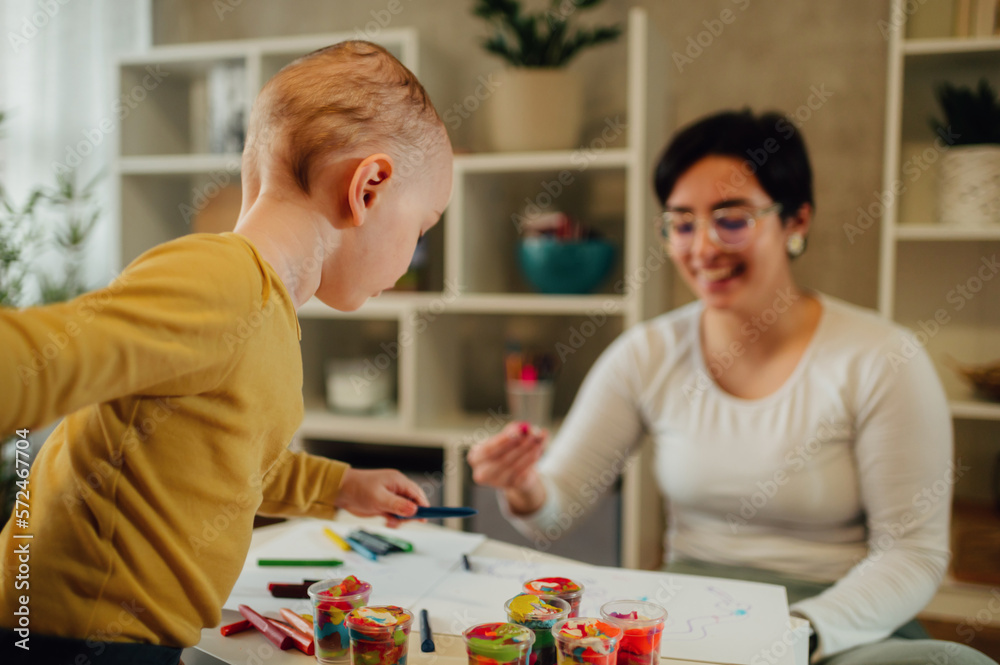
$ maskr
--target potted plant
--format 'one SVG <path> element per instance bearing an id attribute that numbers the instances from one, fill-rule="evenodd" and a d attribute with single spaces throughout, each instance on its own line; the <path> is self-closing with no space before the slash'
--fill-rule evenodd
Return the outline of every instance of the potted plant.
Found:
<path id="1" fill-rule="evenodd" d="M 938 217 L 941 223 L 953 225 L 980 226 L 1000 223 L 1000 102 L 985 77 L 979 81 L 977 88 L 961 87 L 946 83 L 938 85 L 936 95 L 945 120 L 931 119 L 931 126 L 939 136 L 949 137 L 950 145 L 943 153 L 939 174 Z"/>
<path id="2" fill-rule="evenodd" d="M 583 98 L 581 81 L 565 67 L 582 50 L 614 40 L 623 32 L 620 25 L 571 30 L 569 21 L 577 11 L 593 8 L 604 0 L 550 0 L 548 10 L 531 13 L 523 11 L 518 0 L 476 0 L 473 14 L 489 21 L 492 34 L 481 43 L 488 52 L 503 58 L 508 67 L 502 74 L 499 89 L 494 97 L 491 133 L 495 150 L 508 151 L 570 149 L 578 142 L 583 122 Z"/>

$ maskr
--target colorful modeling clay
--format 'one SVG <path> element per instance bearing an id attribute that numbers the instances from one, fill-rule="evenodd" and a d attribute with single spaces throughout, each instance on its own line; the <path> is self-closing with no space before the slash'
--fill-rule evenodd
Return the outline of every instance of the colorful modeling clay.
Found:
<path id="1" fill-rule="evenodd" d="M 596 618 L 571 618 L 558 623 L 553 628 L 557 650 L 558 665 L 616 665 L 617 653 L 622 633 L 621 629 L 615 625 Z"/>
<path id="2" fill-rule="evenodd" d="M 408 610 L 395 606 L 368 606 L 353 610 L 345 620 L 349 631 L 353 665 L 406 665 L 409 634 L 413 616 Z"/>
<path id="3" fill-rule="evenodd" d="M 536 636 L 530 658 L 530 665 L 554 665 L 556 659 L 555 646 L 551 631 L 552 627 L 559 621 L 568 617 L 570 607 L 567 602 L 555 597 L 543 598 L 533 594 L 519 594 L 505 603 L 505 609 L 510 622 L 522 625 L 532 630 Z"/>
<path id="4" fill-rule="evenodd" d="M 535 639 L 534 632 L 523 626 L 512 623 L 487 623 L 471 627 L 463 633 L 469 665 L 526 665 Z"/>
<path id="5" fill-rule="evenodd" d="M 313 604 L 313 628 L 317 660 L 323 664 L 346 663 L 350 660 L 349 654 L 350 641 L 345 619 L 351 611 L 367 604 L 372 590 L 371 584 L 359 580 L 353 576 L 341 579 L 334 579 L 322 581 L 310 586 L 308 592 Z"/>
<path id="6" fill-rule="evenodd" d="M 666 610 L 657 604 L 641 601 L 621 600 L 608 602 L 601 607 L 601 614 L 604 619 L 620 627 L 623 632 L 619 647 L 617 661 L 618 665 L 655 665 L 660 659 L 660 642 L 667 614 Z"/>
<path id="7" fill-rule="evenodd" d="M 578 616 L 580 604 L 584 590 L 584 586 L 568 578 L 560 577 L 545 577 L 524 582 L 523 589 L 525 593 L 533 594 L 543 597 L 558 597 L 570 604 L 570 618 Z"/>

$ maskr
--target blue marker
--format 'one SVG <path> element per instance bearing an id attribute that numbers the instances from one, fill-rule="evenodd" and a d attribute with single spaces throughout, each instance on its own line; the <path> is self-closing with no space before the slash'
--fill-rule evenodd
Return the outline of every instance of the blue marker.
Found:
<path id="1" fill-rule="evenodd" d="M 373 561 L 378 561 L 378 555 L 374 552 L 366 547 L 357 540 L 349 536 L 346 536 L 345 540 L 355 552 Z"/>

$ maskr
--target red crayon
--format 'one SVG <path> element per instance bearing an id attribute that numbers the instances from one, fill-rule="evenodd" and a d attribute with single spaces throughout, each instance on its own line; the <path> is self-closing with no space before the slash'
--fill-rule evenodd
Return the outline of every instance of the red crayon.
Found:
<path id="1" fill-rule="evenodd" d="M 287 608 L 280 608 L 280 613 L 287 623 L 306 634 L 311 634 L 313 630 L 312 622 L 306 621 L 304 617 Z"/>
<path id="2" fill-rule="evenodd" d="M 296 628 L 275 620 L 268 618 L 267 621 L 272 625 L 292 639 L 296 648 L 307 655 L 315 655 L 315 647 L 312 636 L 304 633 Z"/>
<path id="3" fill-rule="evenodd" d="M 246 605 L 239 605 L 238 609 L 243 616 L 249 621 L 274 644 L 281 650 L 286 650 L 292 647 L 294 643 L 293 639 L 288 635 L 273 625 L 264 617 Z"/>
<path id="4" fill-rule="evenodd" d="M 307 590 L 310 585 L 315 583 L 319 580 L 306 580 L 301 583 L 268 583 L 268 589 L 273 597 L 284 598 L 307 599 L 308 595 Z"/>
<path id="5" fill-rule="evenodd" d="M 248 620 L 244 619 L 238 621 L 221 627 L 220 632 L 224 637 L 251 629 L 253 626 Z"/>

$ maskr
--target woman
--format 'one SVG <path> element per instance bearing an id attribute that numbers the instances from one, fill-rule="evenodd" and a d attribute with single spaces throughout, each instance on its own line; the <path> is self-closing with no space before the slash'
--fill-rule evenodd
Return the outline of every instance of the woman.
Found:
<path id="1" fill-rule="evenodd" d="M 669 517 L 665 570 L 785 584 L 793 613 L 809 619 L 816 633 L 810 645 L 814 663 L 933 663 L 936 651 L 952 665 L 993 662 L 964 645 L 926 640 L 888 639 L 931 599 L 947 567 L 953 433 L 946 399 L 928 356 L 922 352 L 906 361 L 899 352 L 908 332 L 870 312 L 796 285 L 789 264 L 804 251 L 814 207 L 811 170 L 802 137 L 782 116 L 741 111 L 710 116 L 682 130 L 669 145 L 655 171 L 655 190 L 664 208 L 659 226 L 668 254 L 699 300 L 627 331 L 606 350 L 589 373 L 557 438 L 541 459 L 545 434 L 510 427 L 468 453 L 476 483 L 499 488 L 507 516 L 525 535 L 536 536 L 555 523 L 592 506 L 596 478 L 637 444 L 644 430 L 655 440 L 655 471 Z"/>

